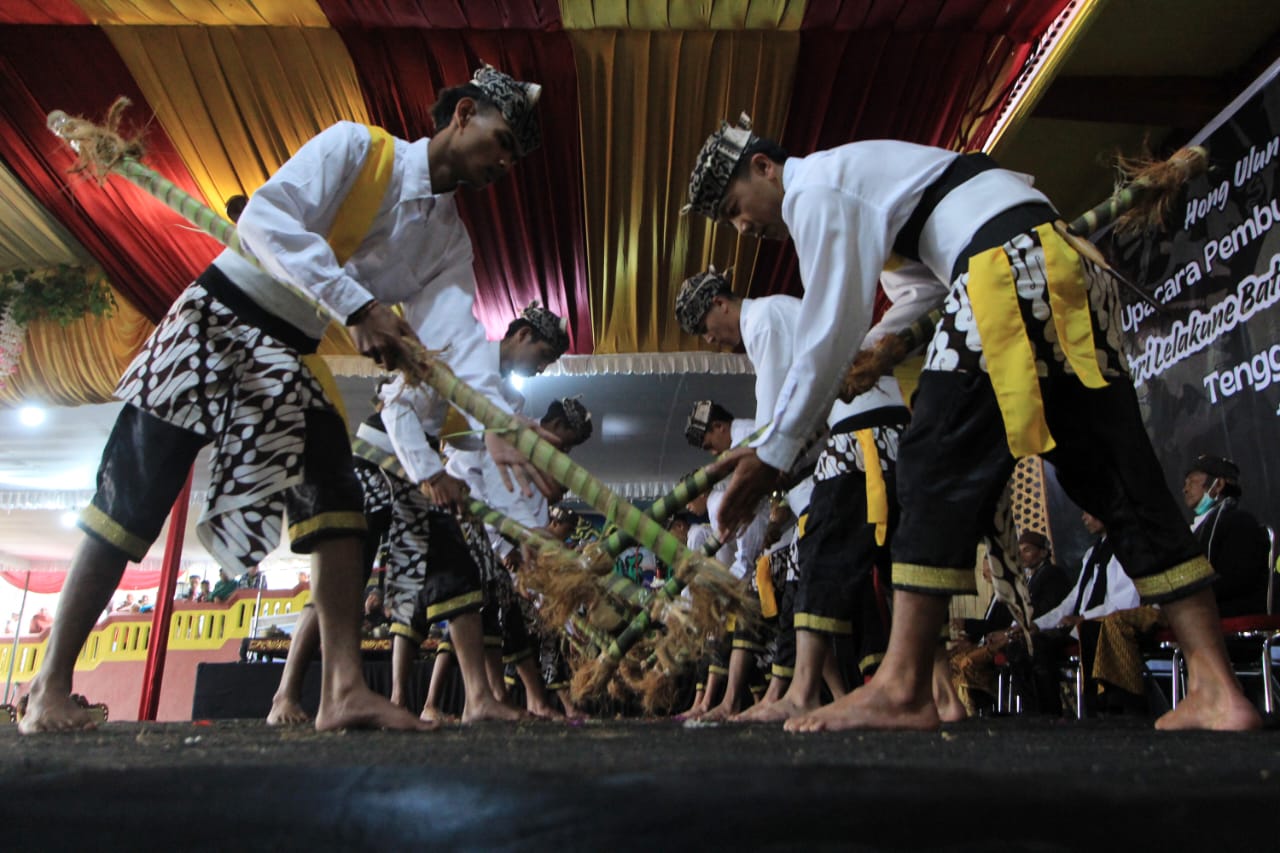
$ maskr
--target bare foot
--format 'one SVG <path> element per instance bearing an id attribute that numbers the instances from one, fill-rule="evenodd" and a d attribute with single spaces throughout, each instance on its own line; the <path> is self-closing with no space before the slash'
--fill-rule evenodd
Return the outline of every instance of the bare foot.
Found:
<path id="1" fill-rule="evenodd" d="M 420 716 L 421 721 L 433 724 L 433 727 L 445 724 L 456 724 L 460 722 L 460 718 L 452 714 L 448 714 L 437 708 L 427 704 L 423 709 Z"/>
<path id="2" fill-rule="evenodd" d="M 933 697 L 939 719 L 944 723 L 960 722 L 968 718 L 968 713 L 955 690 L 949 679 L 941 680 L 935 679 L 933 687 Z"/>
<path id="3" fill-rule="evenodd" d="M 292 697 L 273 697 L 272 706 L 266 718 L 267 724 L 273 726 L 281 726 L 301 725 L 311 722 L 311 716 Z"/>
<path id="4" fill-rule="evenodd" d="M 726 722 L 736 714 L 736 703 L 731 703 L 722 702 L 700 717 L 701 722 L 715 723 Z"/>
<path id="5" fill-rule="evenodd" d="M 315 721 L 316 731 L 328 731 L 353 728 L 427 731 L 438 727 L 414 716 L 405 709 L 391 704 L 385 697 L 370 690 L 362 684 L 329 699 L 323 697 Z"/>
<path id="6" fill-rule="evenodd" d="M 1177 708 L 1166 713 L 1157 720 L 1155 726 L 1159 730 L 1194 730 L 1239 731 L 1255 730 L 1262 727 L 1262 719 L 1254 706 L 1237 690 L 1211 697 L 1209 690 L 1194 690 L 1178 703 Z"/>
<path id="7" fill-rule="evenodd" d="M 940 720 L 932 696 L 927 694 L 921 701 L 902 700 L 891 695 L 887 689 L 873 681 L 838 700 L 806 715 L 790 719 L 783 725 L 787 732 L 801 732 L 835 731 L 859 728 L 882 729 L 934 730 L 940 726 Z"/>
<path id="8" fill-rule="evenodd" d="M 784 722 L 794 717 L 810 713 L 820 707 L 816 701 L 811 704 L 802 703 L 785 695 L 781 698 L 768 704 L 759 704 L 748 710 L 731 718 L 731 722 L 752 723 L 775 723 Z"/>
<path id="9" fill-rule="evenodd" d="M 18 725 L 20 733 L 27 734 L 95 729 L 96 725 L 89 711 L 68 694 L 51 695 L 34 684 L 31 691 L 20 699 L 18 705 L 19 720 Z"/>
<path id="10" fill-rule="evenodd" d="M 494 699 L 491 694 L 486 692 L 483 699 L 474 703 L 467 701 L 462 717 L 462 724 L 468 724 L 484 721 L 517 722 L 527 718 L 524 711 L 511 707 Z"/>
<path id="11" fill-rule="evenodd" d="M 540 719 L 553 720 L 563 720 L 566 716 L 561 713 L 559 709 L 544 701 L 529 701 L 526 709 L 528 714 Z"/>

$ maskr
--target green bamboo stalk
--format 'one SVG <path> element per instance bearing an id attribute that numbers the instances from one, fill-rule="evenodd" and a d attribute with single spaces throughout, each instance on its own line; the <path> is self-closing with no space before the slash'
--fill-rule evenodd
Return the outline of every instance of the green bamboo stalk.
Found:
<path id="1" fill-rule="evenodd" d="M 672 491 L 656 500 L 647 510 L 647 514 L 657 522 L 661 523 L 677 510 L 709 490 L 717 483 L 730 474 L 732 470 L 724 470 L 713 473 L 709 470 L 724 459 L 735 449 L 747 446 L 765 434 L 769 424 L 759 428 L 729 451 L 718 456 L 716 460 L 694 472 L 677 483 Z M 603 541 L 602 546 L 609 555 L 616 558 L 634 540 L 619 529 Z"/>
<path id="2" fill-rule="evenodd" d="M 1146 176 L 1140 176 L 1117 191 L 1110 197 L 1075 219 L 1067 226 L 1068 230 L 1081 237 L 1087 237 L 1107 227 L 1133 208 L 1154 188 L 1159 189 L 1157 182 Z M 1185 165 L 1187 177 L 1203 169 L 1207 164 L 1208 151 L 1203 146 L 1191 146 L 1175 153 L 1170 161 L 1178 160 Z"/>
<path id="3" fill-rule="evenodd" d="M 257 261 L 242 248 L 235 226 L 219 214 L 160 174 L 131 157 L 124 157 L 110 164 L 110 170 L 144 190 L 215 239 L 257 265 Z M 56 110 L 48 113 L 47 124 L 51 131 L 69 144 L 79 153 L 79 144 L 68 131 L 75 121 L 62 111 Z M 315 296 L 301 287 L 276 279 L 278 283 L 319 313 L 329 317 L 329 312 Z"/>

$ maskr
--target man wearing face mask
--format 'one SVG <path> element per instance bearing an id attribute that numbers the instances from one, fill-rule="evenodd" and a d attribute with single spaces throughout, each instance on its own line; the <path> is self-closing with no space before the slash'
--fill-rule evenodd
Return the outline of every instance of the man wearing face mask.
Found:
<path id="1" fill-rule="evenodd" d="M 1254 516 L 1238 506 L 1242 492 L 1239 482 L 1239 467 L 1229 459 L 1201 454 L 1186 473 L 1182 490 L 1185 504 L 1194 514 L 1192 528 L 1220 578 L 1214 588 L 1221 616 L 1226 617 L 1265 612 L 1269 545 L 1266 531 Z"/>

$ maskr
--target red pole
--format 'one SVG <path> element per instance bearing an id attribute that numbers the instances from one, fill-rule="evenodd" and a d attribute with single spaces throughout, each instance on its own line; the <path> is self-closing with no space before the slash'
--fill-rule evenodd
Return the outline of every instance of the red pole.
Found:
<path id="1" fill-rule="evenodd" d="M 170 629 L 174 594 L 179 571 L 192 482 L 191 471 L 172 509 L 156 605 L 154 609 L 138 715 L 139 721 L 154 721 L 157 715 Z"/>

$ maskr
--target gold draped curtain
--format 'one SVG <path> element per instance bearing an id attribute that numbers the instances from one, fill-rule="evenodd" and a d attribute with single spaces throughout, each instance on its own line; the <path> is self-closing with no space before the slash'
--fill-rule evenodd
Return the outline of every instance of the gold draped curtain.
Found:
<path id="1" fill-rule="evenodd" d="M 88 254 L 66 230 L 27 190 L 9 169 L 0 163 L 0 273 L 17 267 L 42 268 L 62 263 L 81 265 L 90 263 Z"/>
<path id="2" fill-rule="evenodd" d="M 605 182 L 585 194 L 586 248 L 596 354 L 693 350 L 706 345 L 681 331 L 673 313 L 675 295 L 682 280 L 714 263 L 719 269 L 736 266 L 739 281 L 749 282 L 757 251 L 757 240 L 740 241 L 728 228 L 714 228 L 706 218 L 680 215 L 692 166 L 706 136 L 724 119 L 734 119 L 745 109 L 762 128 L 782 128 L 786 116 L 799 41 L 799 32 L 729 31 L 666 32 L 603 30 L 571 30 L 577 68 L 581 110 L 583 173 L 587 183 Z"/>
<path id="3" fill-rule="evenodd" d="M 112 289 L 118 307 L 110 318 L 86 317 L 63 328 L 55 322 L 37 321 L 27 327 L 24 347 L 17 371 L 0 390 L 0 405 L 14 405 L 34 400 L 57 405 L 76 405 L 109 401 L 118 380 L 155 326 L 120 294 Z M 91 271 L 90 275 L 102 276 L 101 271 Z"/>
<path id="4" fill-rule="evenodd" d="M 559 0 L 564 29 L 699 30 L 752 30 L 756 29 L 799 30 L 807 4 L 802 0 L 706 0 L 696 3 L 683 0 Z"/>
<path id="5" fill-rule="evenodd" d="M 98 25 L 179 26 L 188 25 L 211 26 L 263 26 L 329 28 L 329 22 L 320 7 L 310 0 L 252 0 L 237 2 L 222 0 L 76 0 L 77 5 L 93 23 Z"/>

